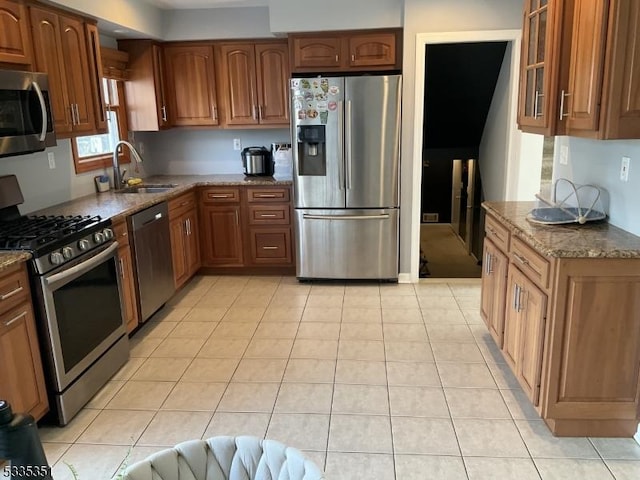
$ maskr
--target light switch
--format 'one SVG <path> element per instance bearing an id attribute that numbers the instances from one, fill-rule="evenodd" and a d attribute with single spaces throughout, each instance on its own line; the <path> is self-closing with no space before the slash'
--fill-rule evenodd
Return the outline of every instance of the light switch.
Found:
<path id="1" fill-rule="evenodd" d="M 629 157 L 623 156 L 625 157 L 622 157 L 620 173 L 620 180 L 623 182 L 628 182 L 629 176 L 630 161 L 630 157 Z"/>
<path id="2" fill-rule="evenodd" d="M 47 155 L 49 166 L 50 169 L 55 169 L 56 167 L 55 160 L 55 156 L 53 152 L 48 152 Z"/>

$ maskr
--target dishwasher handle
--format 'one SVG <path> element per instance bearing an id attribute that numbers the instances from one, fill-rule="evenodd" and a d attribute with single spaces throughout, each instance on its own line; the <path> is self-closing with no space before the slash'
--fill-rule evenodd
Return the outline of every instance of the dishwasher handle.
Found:
<path id="1" fill-rule="evenodd" d="M 163 213 L 161 212 L 157 213 L 156 213 L 154 217 L 142 223 L 142 227 L 143 227 L 150 224 L 162 219 L 163 217 Z"/>
<path id="2" fill-rule="evenodd" d="M 150 226 L 151 224 L 162 221 L 167 221 L 168 217 L 168 205 L 166 201 L 154 205 L 144 210 L 135 213 L 129 217 L 131 222 L 131 230 L 136 231 Z"/>

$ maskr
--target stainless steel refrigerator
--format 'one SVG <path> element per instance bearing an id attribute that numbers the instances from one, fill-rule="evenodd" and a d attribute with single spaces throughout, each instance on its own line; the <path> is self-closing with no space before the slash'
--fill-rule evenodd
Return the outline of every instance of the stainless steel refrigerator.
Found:
<path id="1" fill-rule="evenodd" d="M 291 99 L 293 151 L 294 217 L 297 265 L 297 277 L 301 279 L 375 279 L 398 280 L 399 171 L 401 75 L 380 76 L 296 78 L 291 80 Z"/>

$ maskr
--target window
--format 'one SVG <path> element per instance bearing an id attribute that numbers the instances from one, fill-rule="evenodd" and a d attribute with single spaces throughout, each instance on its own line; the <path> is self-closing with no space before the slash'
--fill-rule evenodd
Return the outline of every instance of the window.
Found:
<path id="1" fill-rule="evenodd" d="M 72 138 L 72 147 L 76 174 L 111 166 L 114 146 L 118 140 L 127 138 L 127 127 L 124 97 L 124 85 L 122 81 L 113 79 L 103 78 L 104 101 L 106 108 L 108 130 L 106 133 Z M 128 151 L 119 154 L 121 164 L 130 162 Z"/>

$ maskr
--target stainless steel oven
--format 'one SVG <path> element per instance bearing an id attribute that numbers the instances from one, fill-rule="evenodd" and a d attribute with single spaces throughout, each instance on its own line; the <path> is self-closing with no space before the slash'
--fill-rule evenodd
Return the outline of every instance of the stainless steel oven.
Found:
<path id="1" fill-rule="evenodd" d="M 118 242 L 112 241 L 79 257 L 74 261 L 39 276 L 36 282 L 39 288 L 35 288 L 45 342 L 48 358 L 50 386 L 58 423 L 62 425 L 67 423 L 128 359 L 129 353 L 128 338 L 123 317 L 119 268 L 117 253 Z"/>
<path id="2" fill-rule="evenodd" d="M 65 425 L 129 359 L 129 347 L 123 312 L 117 244 L 111 226 L 111 220 L 89 215 L 52 215 L 20 216 L 17 206 L 24 201 L 16 176 L 0 176 L 0 250 L 23 250 L 31 253 L 30 275 L 40 343 L 45 369 L 50 408 L 57 423 Z"/>

